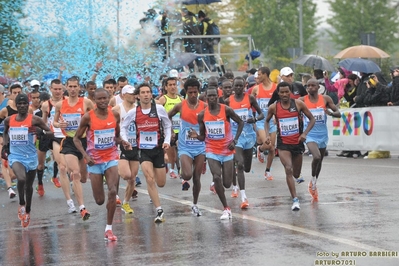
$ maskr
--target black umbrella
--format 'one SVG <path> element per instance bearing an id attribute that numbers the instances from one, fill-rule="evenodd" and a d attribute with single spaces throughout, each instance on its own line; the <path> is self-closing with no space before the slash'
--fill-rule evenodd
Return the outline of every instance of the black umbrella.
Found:
<path id="1" fill-rule="evenodd" d="M 339 62 L 339 66 L 343 67 L 348 70 L 352 71 L 356 71 L 366 73 L 371 73 L 380 72 L 381 70 L 379 66 L 375 63 L 372 61 L 364 59 L 358 58 L 348 58 Z"/>
<path id="2" fill-rule="evenodd" d="M 330 71 L 335 71 L 335 69 L 328 60 L 322 57 L 321 56 L 308 54 L 309 55 L 303 55 L 292 61 L 292 63 L 305 66 L 311 67 L 314 69 L 320 69 Z"/>

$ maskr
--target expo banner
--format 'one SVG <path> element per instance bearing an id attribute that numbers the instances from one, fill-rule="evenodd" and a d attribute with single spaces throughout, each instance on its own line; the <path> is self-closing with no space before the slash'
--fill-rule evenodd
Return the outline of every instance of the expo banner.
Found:
<path id="1" fill-rule="evenodd" d="M 388 107 L 349 108 L 347 109 L 341 109 L 341 118 L 335 118 L 329 117 L 327 122 L 329 138 L 328 149 L 333 150 L 368 150 L 395 151 L 399 151 L 399 107 L 386 106 Z"/>

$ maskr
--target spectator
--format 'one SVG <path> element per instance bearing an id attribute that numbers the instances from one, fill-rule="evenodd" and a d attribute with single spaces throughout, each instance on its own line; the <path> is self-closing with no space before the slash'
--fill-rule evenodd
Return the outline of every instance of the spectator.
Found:
<path id="1" fill-rule="evenodd" d="M 356 95 L 354 99 L 354 100 L 356 103 L 355 107 L 360 108 L 360 107 L 364 107 L 366 106 L 364 100 L 365 97 L 368 89 L 366 83 L 368 82 L 370 74 L 371 75 L 373 74 L 371 73 L 363 73 L 361 72 L 360 74 L 361 76 L 359 85 L 357 89 Z"/>
<path id="2" fill-rule="evenodd" d="M 389 96 L 386 90 L 386 82 L 384 78 L 381 73 L 382 72 L 378 72 L 373 75 L 370 75 L 369 79 L 366 84 L 366 85 L 368 89 L 365 94 L 364 99 L 363 101 L 366 106 L 386 106 L 389 101 Z"/>
<path id="3" fill-rule="evenodd" d="M 348 83 L 345 89 L 345 90 L 344 94 L 342 98 L 340 98 L 339 108 L 341 109 L 348 108 L 354 105 L 355 104 L 354 99 L 354 98 L 356 95 L 356 93 L 357 87 L 360 81 L 358 76 L 355 74 L 350 74 L 348 77 Z"/>
<path id="4" fill-rule="evenodd" d="M 188 8 L 182 7 L 181 11 L 183 26 L 183 34 L 187 36 L 197 36 L 201 35 L 197 19 L 196 19 L 194 14 L 186 9 Z M 201 46 L 201 38 L 185 38 L 184 41 L 185 52 L 201 54 L 202 51 Z M 197 57 L 196 62 L 199 72 L 202 72 L 203 68 L 202 59 Z M 194 65 L 191 61 L 188 65 L 190 72 L 194 72 Z"/>
<path id="5" fill-rule="evenodd" d="M 160 32 L 162 37 L 158 40 L 157 39 L 156 44 L 162 52 L 163 57 L 162 60 L 163 61 L 166 59 L 167 53 L 168 48 L 169 50 L 170 40 L 170 36 L 173 32 L 173 30 L 170 24 L 170 21 L 168 17 L 168 13 L 166 10 L 162 10 L 158 13 L 160 14 L 154 21 L 154 25 L 158 28 Z M 166 41 L 168 38 L 168 42 Z"/>
<path id="6" fill-rule="evenodd" d="M 392 84 L 392 85 L 390 88 L 387 92 L 389 97 L 389 100 L 387 104 L 389 106 L 399 106 L 399 66 L 398 66 L 391 68 Z"/>
<path id="7" fill-rule="evenodd" d="M 202 35 L 212 35 L 211 29 L 211 25 L 214 24 L 213 20 L 207 17 L 206 13 L 204 11 L 200 10 L 198 13 L 199 24 L 199 28 Z M 214 46 L 213 39 L 211 38 L 206 38 L 202 39 L 202 53 L 205 54 L 214 54 Z M 214 72 L 216 71 L 216 66 L 215 68 L 216 63 L 215 56 L 213 55 L 208 55 L 204 57 L 205 62 L 211 71 Z"/>

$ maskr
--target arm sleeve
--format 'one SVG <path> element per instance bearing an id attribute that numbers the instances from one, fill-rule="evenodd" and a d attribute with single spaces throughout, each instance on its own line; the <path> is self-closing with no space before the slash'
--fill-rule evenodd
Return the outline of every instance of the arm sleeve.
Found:
<path id="1" fill-rule="evenodd" d="M 172 124 L 165 109 L 162 105 L 157 104 L 156 106 L 158 115 L 162 123 L 164 131 L 165 136 L 164 143 L 166 143 L 170 145 L 171 133 L 172 128 Z"/>
<path id="2" fill-rule="evenodd" d="M 123 121 L 120 125 L 120 135 L 122 139 L 123 140 L 127 141 L 128 139 L 127 134 L 129 126 L 132 122 L 135 122 L 136 112 L 136 108 L 133 108 L 127 113 Z"/>

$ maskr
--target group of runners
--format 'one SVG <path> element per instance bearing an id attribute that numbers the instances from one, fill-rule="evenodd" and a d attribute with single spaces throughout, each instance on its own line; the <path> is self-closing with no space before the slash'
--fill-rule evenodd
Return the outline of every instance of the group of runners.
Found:
<path id="1" fill-rule="evenodd" d="M 318 81 L 312 78 L 307 82 L 308 95 L 297 99 L 292 99 L 292 85 L 286 82 L 275 84 L 269 80 L 270 71 L 266 66 L 258 69 L 259 83 L 250 92 L 246 91 L 246 80 L 241 77 L 226 79 L 220 84 L 209 78 L 207 91 L 200 96 L 201 83 L 193 77 L 184 82 L 185 99 L 178 94 L 178 79 L 171 77 L 165 78 L 165 94 L 154 100 L 151 85 L 143 83 L 135 87 L 128 84 L 124 77 L 117 81 L 104 81 L 103 88 L 96 89 L 95 83 L 87 85 L 88 97 L 79 97 L 79 79 L 73 76 L 64 84 L 69 97 L 64 96 L 64 86 L 59 79 L 51 80 L 51 97 L 41 102 L 40 107 L 29 106 L 30 101 L 27 95 L 21 93 L 21 86 L 17 84 L 10 87 L 10 96 L 6 106 L 0 112 L 0 118 L 4 120 L 2 159 L 2 175 L 16 176 L 19 201 L 18 214 L 22 227 L 29 226 L 34 178 L 38 175 L 38 194 L 45 195 L 42 180 L 46 150 L 51 150 L 59 173 L 59 180 L 54 173 L 52 180 L 55 186 L 63 189 L 69 213 L 79 212 L 84 221 L 91 216 L 84 203 L 82 185 L 89 176 L 95 202 L 101 206 L 106 201 L 104 183 L 107 187 L 107 219 L 104 238 L 112 242 L 118 239 L 112 232 L 113 217 L 119 200 L 118 193 L 120 176 L 128 182 L 121 207 L 126 214 L 134 213 L 129 203 L 130 199 L 138 196 L 135 187 L 135 179 L 140 166 L 146 181 L 148 193 L 156 212 L 154 221 L 158 223 L 166 220 L 157 189 L 165 185 L 168 170 L 171 178 L 182 178 L 182 190 L 188 190 L 192 179 L 193 203 L 191 209 L 194 216 L 202 216 L 201 211 L 197 205 L 201 188 L 201 177 L 206 161 L 212 175 L 211 189 L 220 199 L 223 209 L 220 219 L 227 220 L 233 218 L 224 190 L 233 186 L 231 197 L 241 196 L 240 209 L 249 208 L 249 201 L 245 191 L 245 174 L 251 170 L 253 149 L 258 142 L 258 151 L 269 150 L 264 179 L 272 181 L 271 168 L 276 146 L 285 171 L 287 184 L 293 201 L 291 210 L 298 211 L 300 207 L 295 188 L 295 179 L 299 184 L 305 142 L 313 156 L 311 178 L 308 188 L 313 200 L 318 200 L 317 181 L 328 139 L 326 123 L 327 116 L 341 116 L 329 96 L 318 95 Z M 71 197 L 70 182 L 78 205 L 78 210 Z M 278 100 L 272 104 L 270 100 L 273 93 L 278 95 Z M 10 197 L 15 197 L 16 192 L 8 190 Z M 39 108 L 41 116 L 33 115 Z M 36 138 L 39 142 L 38 147 L 34 146 Z"/>

